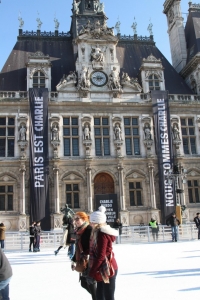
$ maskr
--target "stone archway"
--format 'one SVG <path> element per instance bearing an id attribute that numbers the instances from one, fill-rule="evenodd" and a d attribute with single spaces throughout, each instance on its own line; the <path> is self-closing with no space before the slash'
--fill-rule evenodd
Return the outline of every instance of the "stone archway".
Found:
<path id="1" fill-rule="evenodd" d="M 114 183 L 113 179 L 109 174 L 105 173 L 101 173 L 97 175 L 94 180 L 94 195 L 103 194 L 114 194 Z"/>

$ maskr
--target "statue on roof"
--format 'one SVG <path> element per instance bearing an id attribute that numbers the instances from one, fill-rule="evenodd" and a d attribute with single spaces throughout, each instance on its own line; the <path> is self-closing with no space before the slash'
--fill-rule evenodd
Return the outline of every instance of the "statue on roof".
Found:
<path id="1" fill-rule="evenodd" d="M 59 28 L 60 23 L 58 21 L 55 17 L 54 19 L 55 26 L 55 30 L 58 30 Z"/>
<path id="2" fill-rule="evenodd" d="M 131 27 L 133 30 L 135 36 L 137 33 L 137 23 L 135 18 L 134 16 L 134 21 Z"/>
<path id="3" fill-rule="evenodd" d="M 115 28 L 117 32 L 117 34 L 120 34 L 120 27 L 121 23 L 118 18 L 117 24 L 116 22 Z"/>
<path id="4" fill-rule="evenodd" d="M 43 24 L 40 19 L 39 17 L 36 19 L 37 23 L 37 29 L 40 30 L 41 28 L 42 23 Z"/>
<path id="5" fill-rule="evenodd" d="M 18 17 L 19 23 L 19 28 L 22 29 L 24 24 L 24 22 L 21 16 Z"/>
<path id="6" fill-rule="evenodd" d="M 148 30 L 150 35 L 153 35 L 153 29 L 152 31 L 153 25 L 151 22 L 151 18 L 150 21 L 150 22 L 147 29 Z"/>
<path id="7" fill-rule="evenodd" d="M 73 13 L 78 14 L 79 12 L 79 6 L 81 2 L 81 1 L 76 2 L 76 0 L 74 0 L 73 3 Z"/>

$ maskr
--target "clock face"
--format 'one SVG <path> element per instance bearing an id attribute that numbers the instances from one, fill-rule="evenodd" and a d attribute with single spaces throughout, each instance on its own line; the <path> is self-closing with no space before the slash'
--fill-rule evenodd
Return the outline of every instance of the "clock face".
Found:
<path id="1" fill-rule="evenodd" d="M 96 71 L 92 73 L 91 76 L 91 80 L 92 84 L 93 84 L 99 87 L 104 86 L 107 82 L 107 76 L 104 72 L 98 71 Z"/>

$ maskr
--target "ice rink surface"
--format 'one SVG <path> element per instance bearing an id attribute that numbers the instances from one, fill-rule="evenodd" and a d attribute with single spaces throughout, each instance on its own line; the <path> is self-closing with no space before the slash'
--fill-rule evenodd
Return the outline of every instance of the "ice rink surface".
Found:
<path id="1" fill-rule="evenodd" d="M 169 300 L 173 299 L 180 300 L 200 298 L 200 241 L 196 240 L 191 242 L 163 243 L 141 244 L 122 244 L 114 245 L 114 250 L 119 268 L 116 285 L 115 300 L 124 300 L 128 299 L 147 300 L 163 299 Z M 14 275 L 10 284 L 10 300 L 50 300 L 77 299 L 86 300 L 91 299 L 90 295 L 80 286 L 79 279 L 79 273 L 71 271 L 71 264 L 67 254 L 67 250 L 62 249 L 56 257 L 54 254 L 55 249 L 49 250 L 42 250 L 38 253 L 21 252 L 23 253 L 11 252 L 5 252 L 12 266 Z"/>

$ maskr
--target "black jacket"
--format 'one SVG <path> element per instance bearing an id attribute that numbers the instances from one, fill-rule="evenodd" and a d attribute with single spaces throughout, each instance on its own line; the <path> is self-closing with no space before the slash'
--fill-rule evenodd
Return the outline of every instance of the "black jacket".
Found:
<path id="1" fill-rule="evenodd" d="M 36 236 L 40 236 L 41 234 L 41 227 L 39 226 L 35 226 L 33 232 L 34 230 L 34 235 Z"/>
<path id="2" fill-rule="evenodd" d="M 196 216 L 194 219 L 194 221 L 196 225 L 197 229 L 199 227 L 200 223 L 200 218 Z"/>
<path id="3" fill-rule="evenodd" d="M 121 236 L 122 232 L 122 223 L 118 222 L 114 222 L 113 227 L 114 228 L 119 230 L 119 233 Z"/>
<path id="4" fill-rule="evenodd" d="M 174 226 L 179 226 L 180 225 L 180 221 L 175 217 L 171 216 L 172 217 L 168 218 L 166 222 L 169 227 L 169 225 Z"/>
<path id="5" fill-rule="evenodd" d="M 9 262 L 7 258 L 1 249 L 0 250 L 0 281 L 6 280 L 7 279 L 11 277 L 12 275 L 12 269 Z"/>
<path id="6" fill-rule="evenodd" d="M 90 238 L 92 230 L 92 228 L 89 224 L 81 236 L 81 243 L 83 251 L 84 254 L 87 255 L 89 254 Z M 72 261 L 76 262 L 76 252 L 74 256 L 72 259 Z"/>

